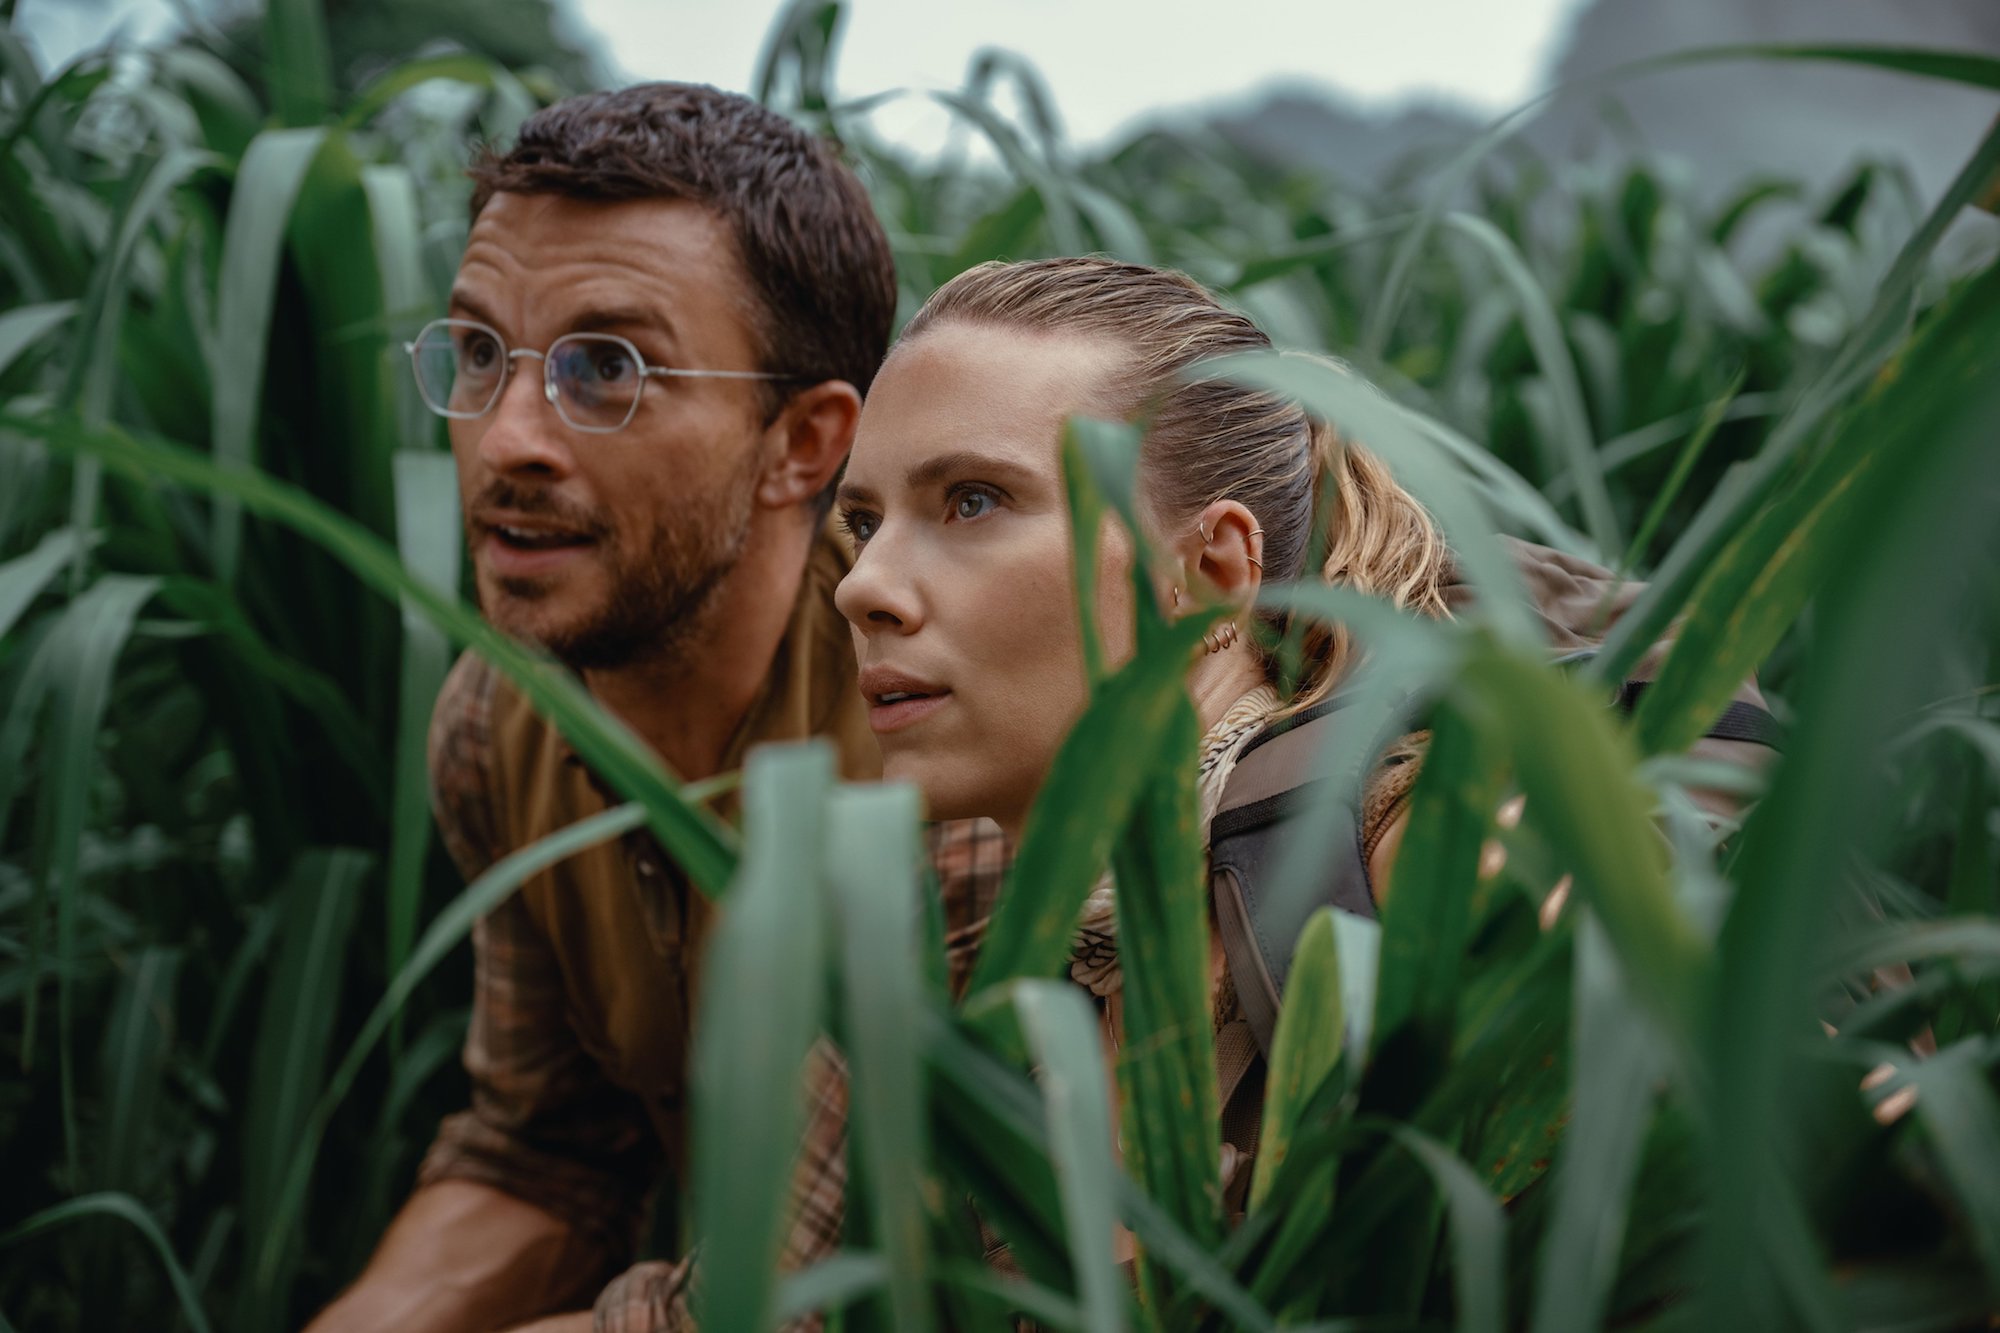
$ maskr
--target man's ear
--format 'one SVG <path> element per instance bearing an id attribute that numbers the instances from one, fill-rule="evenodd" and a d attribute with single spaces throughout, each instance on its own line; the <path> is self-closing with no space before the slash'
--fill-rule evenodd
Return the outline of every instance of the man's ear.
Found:
<path id="1" fill-rule="evenodd" d="M 768 459 L 756 490 L 756 500 L 766 508 L 781 509 L 810 502 L 834 479 L 852 444 L 861 406 L 860 393 L 848 382 L 835 380 L 819 383 L 794 395 L 764 433 Z"/>

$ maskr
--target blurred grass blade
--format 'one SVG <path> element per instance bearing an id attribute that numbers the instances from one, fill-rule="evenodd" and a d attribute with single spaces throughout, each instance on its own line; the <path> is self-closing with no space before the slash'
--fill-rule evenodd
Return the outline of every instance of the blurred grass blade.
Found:
<path id="1" fill-rule="evenodd" d="M 1648 1126 L 1656 1081 L 1668 1071 L 1666 1057 L 1645 1017 L 1624 992 L 1610 945 L 1595 922 L 1585 917 L 1576 930 L 1574 1103 L 1555 1167 L 1553 1213 L 1541 1245 L 1532 1333 L 1588 1333 L 1602 1326 L 1624 1241 L 1634 1182 Z"/>
<path id="2" fill-rule="evenodd" d="M 334 102 L 334 78 L 325 16 L 320 0 L 265 0 L 263 34 L 266 57 L 266 82 L 281 124 L 292 126 L 315 125 L 327 116 Z"/>
<path id="3" fill-rule="evenodd" d="M 581 851 L 643 826 L 646 812 L 635 802 L 589 816 L 502 858 L 473 881 L 436 915 L 385 989 L 322 1090 L 288 1160 L 258 1260 L 260 1274 L 274 1273 L 281 1256 L 278 1242 L 297 1221 L 325 1131 L 337 1107 L 351 1089 L 368 1056 L 419 985 L 449 953 L 464 941 L 478 919 L 493 909 L 533 875 Z"/>
<path id="4" fill-rule="evenodd" d="M 419 608 L 405 601 L 402 614 L 402 658 L 397 718 L 388 882 L 386 892 L 388 967 L 392 975 L 406 961 L 422 907 L 423 876 L 431 829 L 427 743 L 431 711 L 450 665 L 450 644 Z M 442 597 L 454 597 L 459 586 L 459 525 L 444 517 L 458 514 L 456 471 L 450 454 L 400 451 L 394 457 L 398 549 L 406 570 Z"/>
<path id="5" fill-rule="evenodd" d="M 209 369 L 213 395 L 211 450 L 218 465 L 233 471 L 248 469 L 256 459 L 258 414 L 263 396 L 267 351 L 272 341 L 273 305 L 290 216 L 311 165 L 328 140 L 325 129 L 273 129 L 257 136 L 240 163 L 225 229 L 217 299 L 215 361 Z M 240 508 L 234 496 L 215 495 L 209 553 L 217 578 L 226 585 L 233 584 L 242 541 Z M 317 15 L 317 0 L 282 0 L 271 8 L 311 9 Z M 309 101 L 313 95 L 309 88 L 297 94 Z"/>
<path id="6" fill-rule="evenodd" d="M 77 307 L 75 301 L 60 301 L 17 307 L 0 314 L 0 373 L 4 373 L 24 352 L 36 345 L 75 314 Z"/>
<path id="7" fill-rule="evenodd" d="M 1099 1045 L 1096 1017 L 1081 993 L 1068 983 L 1025 979 L 1013 987 L 1014 1005 L 1036 1065 L 1047 1114 L 1051 1152 L 1060 1193 L 1083 1328 L 1090 1333 L 1123 1333 L 1126 1281 L 1114 1258 L 1114 1184 L 1112 1120 Z"/>
<path id="8" fill-rule="evenodd" d="M 1332 908 L 1322 908 L 1310 917 L 1296 944 L 1270 1053 L 1249 1203 L 1252 1211 L 1264 1203 L 1276 1172 L 1283 1164 L 1309 1098 L 1333 1068 L 1340 1055 L 1345 1035 L 1340 959 Z"/>
<path id="9" fill-rule="evenodd" d="M 1864 507 L 1853 507 L 1824 541 L 1839 558 L 1829 565 L 1816 605 L 1813 646 L 1794 697 L 1800 723 L 1769 793 L 1751 817 L 1732 868 L 1734 882 L 1756 888 L 1736 895 L 1722 931 L 1708 1045 L 1705 1122 L 1728 1128 L 1709 1140 L 1710 1198 L 1699 1278 L 1710 1318 L 1775 1308 L 1780 1297 L 1758 1226 L 1759 1215 L 1796 1197 L 1780 1147 L 1796 1120 L 1798 1034 L 1808 1023 L 1816 990 L 1813 972 L 1830 925 L 1828 886 L 1840 883 L 1855 857 L 1871 858 L 1888 814 L 1881 787 L 1881 757 L 1917 707 L 1937 696 L 1938 659 L 1926 651 L 1885 651 L 1884 645 L 1923 646 L 1944 641 L 1962 613 L 1959 588 L 1938 572 L 1994 558 L 1990 497 L 2000 485 L 2000 455 L 1991 446 L 2000 411 L 2000 375 L 1962 373 L 1949 383 L 1957 410 L 1925 422 L 1941 436 L 1899 445 L 1923 450 L 1926 466 L 1881 468 Z M 1993 306 L 1961 305 L 1951 318 L 1978 322 Z M 1967 290 L 1990 291 L 1994 271 Z"/>
<path id="10" fill-rule="evenodd" d="M 1505 1223 L 1498 1203 L 1475 1174 L 1462 1160 L 1422 1132 L 1404 1125 L 1387 1126 L 1388 1133 L 1424 1166 L 1445 1202 L 1450 1224 L 1454 1300 L 1458 1333 L 1500 1333 L 1506 1318 L 1505 1280 L 1506 1272 Z"/>
<path id="11" fill-rule="evenodd" d="M 62 527 L 47 531 L 32 550 L 0 566 L 0 638 L 4 638 L 21 616 L 61 570 L 80 555 L 91 543 L 80 538 L 76 528 Z"/>
<path id="12" fill-rule="evenodd" d="M 719 1333 L 760 1333 L 771 1318 L 792 1167 L 802 1128 L 801 1078 L 823 1062 L 809 1057 L 819 1033 L 825 986 L 825 895 L 820 884 L 827 843 L 827 799 L 835 777 L 831 746 L 823 742 L 759 748 L 749 756 L 743 788 L 745 841 L 740 875 L 723 905 L 702 965 L 699 1027 L 691 1061 L 694 1110 L 691 1191 L 704 1273 L 696 1298 L 702 1328 Z"/>
<path id="13" fill-rule="evenodd" d="M 1644 596 L 1613 626 L 1590 669 L 1602 680 L 1622 680 L 1683 611 L 1719 556 L 1794 475 L 1794 455 L 1812 439 L 1824 420 L 1892 351 L 1897 333 L 1904 327 L 1930 257 L 1963 208 L 1989 191 L 2000 169 L 2000 118 L 1996 118 L 1977 148 L 1919 228 L 1901 248 L 1888 275 L 1877 288 L 1866 313 L 1852 329 L 1829 362 L 1780 421 L 1735 486 L 1709 500 L 1662 562 Z"/>
<path id="14" fill-rule="evenodd" d="M 1994 1095 L 1989 1067 L 1996 1055 L 1992 1040 L 1969 1039 L 1916 1063 L 1909 1082 L 1917 1089 L 1916 1111 L 1946 1168 L 1945 1177 L 1952 1183 L 1965 1214 L 1991 1291 L 2000 1291 L 2000 1190 L 1993 1187 L 2000 1179 L 2000 1100 Z"/>
<path id="15" fill-rule="evenodd" d="M 279 1211 L 285 1181 L 324 1078 L 352 927 L 373 858 L 353 848 L 309 850 L 295 865 L 282 892 L 278 946 L 256 1036 L 242 1144 L 245 1234 L 265 1257 L 252 1280 L 239 1287 L 235 1327 L 249 1329 L 275 1326 L 283 1321 L 286 1277 L 299 1252 L 300 1237 L 290 1225 L 280 1225 Z"/>
<path id="16" fill-rule="evenodd" d="M 195 1333 L 210 1333 L 211 1329 L 196 1289 L 154 1217 L 139 1201 L 124 1193 L 102 1192 L 71 1199 L 37 1212 L 0 1235 L 0 1249 L 83 1219 L 95 1217 L 113 1217 L 131 1224 L 158 1255 L 181 1314 Z"/>
<path id="17" fill-rule="evenodd" d="M 1583 394 L 1558 315 L 1545 290 L 1508 237 L 1486 219 L 1455 211 L 1444 218 L 1447 225 L 1473 242 L 1487 256 L 1514 299 L 1516 310 L 1553 400 L 1557 424 L 1557 444 L 1567 453 L 1585 523 L 1602 559 L 1613 559 L 1623 546 L 1611 500 L 1602 475 Z"/>
<path id="18" fill-rule="evenodd" d="M 111 1111 L 105 1127 L 103 1156 L 98 1174 L 111 1188 L 128 1191 L 140 1188 L 139 1172 L 174 1037 L 174 994 L 180 960 L 178 950 L 151 945 L 139 953 L 121 987 L 104 1040 L 104 1099 Z"/>
<path id="19" fill-rule="evenodd" d="M 1353 373 L 1316 359 L 1258 352 L 1217 358 L 1200 367 L 1200 376 L 1227 379 L 1298 400 L 1313 415 L 1338 427 L 1344 436 L 1373 451 L 1437 520 L 1467 581 L 1479 591 L 1478 614 L 1509 642 L 1535 643 L 1540 634 L 1528 612 L 1518 568 L 1499 543 L 1480 494 L 1440 450 L 1431 433 L 1416 425 L 1417 416 Z"/>
<path id="20" fill-rule="evenodd" d="M 494 80 L 494 62 L 486 56 L 467 52 L 454 52 L 448 54 L 405 60 L 386 69 L 358 91 L 341 119 L 342 128 L 349 130 L 361 128 L 402 95 L 420 85 L 435 80 L 446 80 L 481 89 L 490 89 Z"/>
<path id="21" fill-rule="evenodd" d="M 135 440 L 115 430 L 89 431 L 63 420 L 33 420 L 0 413 L 0 427 L 39 437 L 60 451 L 97 458 L 117 471 L 149 483 L 163 481 L 192 486 L 242 502 L 252 512 L 285 525 L 320 546 L 374 590 L 393 600 L 406 600 L 457 641 L 475 648 L 522 691 L 609 786 L 646 807 L 649 826 L 698 888 L 718 894 L 730 879 L 735 859 L 734 839 L 715 816 L 683 799 L 656 753 L 597 705 L 571 674 L 491 627 L 472 609 L 435 591 L 405 571 L 395 553 L 370 532 L 302 492 L 255 471 L 229 470 L 186 450 Z"/>
<path id="22" fill-rule="evenodd" d="M 1924 468 L 1965 429 L 1991 429 L 1968 388 L 2000 372 L 2000 270 L 1989 269 L 1924 329 L 1901 357 L 1896 369 L 1844 423 L 1795 484 L 1721 550 L 1692 595 L 1681 632 L 1657 679 L 1642 698 L 1634 725 L 1647 751 L 1678 751 L 1696 740 L 1725 706 L 1738 684 L 1764 659 L 1814 595 L 1826 588 L 1852 513 L 1866 512 L 1886 471 Z"/>
<path id="23" fill-rule="evenodd" d="M 1673 503 L 1679 496 L 1694 468 L 1717 431 L 1738 404 L 1738 395 L 1747 372 L 1739 370 L 1724 393 L 1717 397 L 1701 415 L 1665 482 L 1656 493 L 1618 567 L 1619 573 L 1628 573 L 1639 566 Z"/>
<path id="24" fill-rule="evenodd" d="M 50 643 L 49 747 L 53 760 L 44 791 L 40 865 L 31 913 L 30 970 L 38 963 L 43 898 L 53 893 L 57 914 L 58 1042 L 64 1126 L 71 1179 L 78 1179 L 74 1088 L 70 1049 L 77 924 L 85 906 L 80 871 L 87 806 L 97 774 L 100 739 L 115 666 L 139 611 L 157 589 L 157 580 L 110 574 L 101 578 L 70 606 Z M 31 1062 L 37 995 L 32 988 L 27 995 L 23 1064 Z"/>
<path id="25" fill-rule="evenodd" d="M 924 1167 L 929 1158 L 925 1076 L 919 1018 L 926 999 L 920 967 L 921 884 L 920 799 L 915 789 L 903 786 L 838 788 L 828 799 L 825 875 L 837 905 L 846 1012 L 844 1027 L 850 1074 L 849 1135 L 862 1145 L 872 1238 L 884 1257 L 892 1327 L 904 1333 L 932 1327 Z"/>
<path id="26" fill-rule="evenodd" d="M 1507 729 L 1530 824 L 1542 830 L 1559 865 L 1574 875 L 1579 898 L 1593 907 L 1633 995 L 1683 1055 L 1693 1048 L 1700 992 L 1708 976 L 1710 952 L 1705 935 L 1674 898 L 1664 870 L 1664 854 L 1650 817 L 1652 799 L 1634 775 L 1637 756 L 1612 722 L 1610 712 L 1548 666 L 1489 648 L 1468 672 L 1485 694 L 1487 708 Z"/>
<path id="27" fill-rule="evenodd" d="M 886 1284 L 893 1275 L 892 1265 L 880 1254 L 844 1250 L 807 1268 L 785 1275 L 780 1283 L 776 1303 L 775 1321 L 780 1327 L 816 1313 L 843 1309 Z"/>

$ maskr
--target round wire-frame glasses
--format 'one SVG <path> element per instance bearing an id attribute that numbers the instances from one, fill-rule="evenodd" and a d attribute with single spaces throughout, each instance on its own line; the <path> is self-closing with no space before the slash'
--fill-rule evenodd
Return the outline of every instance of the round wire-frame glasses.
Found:
<path id="1" fill-rule="evenodd" d="M 645 382 L 650 378 L 703 378 L 774 381 L 799 378 L 787 374 L 648 366 L 636 346 L 621 335 L 581 331 L 558 337 L 546 351 L 507 347 L 500 333 L 482 322 L 446 317 L 430 322 L 406 345 L 421 398 L 432 412 L 449 419 L 473 419 L 487 414 L 501 398 L 516 358 L 529 357 L 542 361 L 544 397 L 568 426 L 585 433 L 611 433 L 626 427 L 635 416 Z"/>

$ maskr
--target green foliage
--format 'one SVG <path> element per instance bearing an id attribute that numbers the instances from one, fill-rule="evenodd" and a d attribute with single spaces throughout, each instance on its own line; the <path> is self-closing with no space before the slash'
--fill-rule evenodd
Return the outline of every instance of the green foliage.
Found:
<path id="1" fill-rule="evenodd" d="M 1213 369 L 1294 395 L 1381 453 L 1441 519 L 1481 602 L 1457 623 L 1424 626 L 1340 588 L 1271 589 L 1272 604 L 1346 622 L 1377 659 L 1325 764 L 1344 800 L 1368 737 L 1418 696 L 1435 730 L 1382 927 L 1319 915 L 1307 927 L 1284 1014 L 1247 1218 L 1222 1214 L 1190 710 L 1180 682 L 1202 618 L 1166 624 L 1142 595 L 1136 657 L 1106 665 L 1094 632 L 1099 527 L 1133 515 L 1133 432 L 1078 422 L 1064 447 L 1093 696 L 1046 785 L 964 1004 L 938 993 L 911 792 L 839 786 L 817 748 L 762 753 L 747 774 L 741 839 L 567 677 L 490 630 L 459 600 L 451 469 L 392 349 L 438 306 L 463 233 L 463 144 L 506 134 L 556 84 L 494 40 L 385 65 L 386 10 L 274 0 L 249 29 L 48 72 L 0 35 L 0 1057 L 19 1073 L 0 1086 L 0 1312 L 16 1327 L 294 1327 L 359 1267 L 441 1114 L 461 1104 L 466 935 L 478 915 L 551 860 L 645 824 L 721 904 L 697 1041 L 692 1217 L 707 1263 L 706 1327 L 749 1330 L 801 1309 L 845 1308 L 852 1328 L 1005 1327 L 1009 1311 L 1074 1329 L 1441 1328 L 1964 1326 L 2000 1305 L 2000 878 L 2000 608 L 1990 516 L 2000 485 L 2000 268 L 1940 260 L 1947 229 L 1993 189 L 2000 133 L 1990 135 L 1928 216 L 1910 216 L 1887 169 L 1863 169 L 1825 201 L 1768 181 L 1710 206 L 1657 163 L 1568 165 L 1562 190 L 1503 152 L 1524 108 L 1416 185 L 1371 191 L 1283 175 L 1194 130 L 1148 133 L 1099 155 L 1065 144 L 1053 96 L 1023 61 L 987 52 L 944 102 L 998 163 L 915 162 L 880 143 L 834 79 L 843 7 L 801 0 L 775 26 L 757 80 L 764 95 L 843 138 L 897 243 L 905 310 L 980 259 L 1095 249 L 1187 268 L 1296 347 L 1351 356 L 1387 393 L 1313 362 L 1255 357 Z M 472 646 L 513 677 L 629 802 L 457 884 L 427 832 L 424 722 L 454 646 Z M 839 1041 L 851 1084 L 848 1251 L 806 1274 L 772 1273 L 804 1068 L 822 1031 Z M 1593 665 L 1567 677 L 1546 664 L 1495 530 L 1626 563 L 1655 585 Z M 1722 844 L 1689 812 L 1687 744 L 1753 666 L 1791 727 L 1790 751 L 1740 837 Z M 1091 1012 L 1058 975 L 1079 903 L 1114 869 L 1128 1012 L 1113 1108 Z M 1960 53 L 1832 49 L 1710 53 L 1705 59 L 1815 59 L 1997 87 L 1996 62 Z M 1597 693 L 1675 624 L 1680 638 L 1633 725 L 1601 708 Z M 1282 893 L 1313 892 L 1311 819 L 1278 876 Z M 975 1214 L 1009 1242 L 1019 1277 L 987 1267 Z M 1761 259 L 1737 244 L 1748 219 L 1789 218 Z M 1139 1284 L 1119 1271 L 1117 1221 L 1137 1244 Z M 1510 852 L 1498 877 L 1478 873 L 1491 837 Z M 1524 793 L 1520 827 L 1498 829 L 1495 807 Z"/>

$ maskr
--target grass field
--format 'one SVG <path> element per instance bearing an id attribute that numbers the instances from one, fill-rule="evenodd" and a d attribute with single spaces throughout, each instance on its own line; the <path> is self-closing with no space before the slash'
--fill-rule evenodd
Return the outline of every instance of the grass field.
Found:
<path id="1" fill-rule="evenodd" d="M 938 993 L 908 793 L 837 786 L 817 751 L 776 752 L 751 771 L 740 838 L 691 819 L 681 790 L 568 680 L 486 630 L 462 600 L 451 463 L 393 348 L 439 310 L 464 232 L 464 153 L 560 92 L 546 75 L 463 54 L 412 60 L 355 89 L 335 80 L 318 0 L 270 0 L 256 57 L 209 37 L 46 69 L 0 31 L 0 1079 L 0 1328 L 295 1327 L 360 1266 L 442 1114 L 462 1104 L 470 920 L 534 868 L 514 861 L 465 887 L 431 838 L 421 747 L 431 699 L 456 649 L 478 646 L 524 683 L 632 805 L 539 851 L 547 856 L 645 820 L 728 906 L 708 964 L 692 1203 L 658 1228 L 704 1238 L 709 1328 L 762 1328 L 779 1308 L 837 1305 L 852 1328 L 1004 1327 L 1008 1308 L 1065 1328 L 1965 1328 L 2000 1309 L 2000 524 L 2000 266 L 1942 242 L 1959 215 L 2000 201 L 2000 121 L 1942 200 L 1918 209 L 1891 164 L 1862 169 L 1826 196 L 1771 183 L 1708 206 L 1656 163 L 1538 164 L 1493 132 L 1379 194 L 1278 173 L 1191 129 L 1085 154 L 1062 142 L 1033 69 L 995 58 L 944 99 L 1000 165 L 911 161 L 870 135 L 866 106 L 832 95 L 838 4 L 798 4 L 774 28 L 760 94 L 846 142 L 896 243 L 906 314 L 938 283 L 980 259 L 1098 251 L 1185 268 L 1255 315 L 1282 344 L 1341 353 L 1390 391 L 1391 406 L 1289 360 L 1229 368 L 1299 397 L 1379 450 L 1443 520 L 1485 609 L 1444 627 L 1303 589 L 1421 685 L 1436 729 L 1393 902 L 1378 932 L 1322 918 L 1308 932 L 1288 1004 L 1255 1207 L 1229 1231 L 1214 1186 L 1213 1075 L 1198 980 L 1169 961 L 1201 946 L 1202 888 L 1176 812 L 1188 798 L 1193 719 L 1177 682 L 1186 629 L 1147 624 L 1139 658 L 1103 680 L 1053 783 L 1075 802 L 1034 824 L 972 996 L 956 1007 Z M 728 1065 L 746 1021 L 796 1057 L 829 1025 L 853 1056 L 855 1171 L 848 1254 L 804 1277 L 770 1273 L 798 1064 Z M 1090 1148 L 1110 1116 L 1089 1018 L 1049 949 L 1109 857 L 1117 860 L 1137 1058 L 1125 1067 L 1127 1173 Z M 1653 583 L 1591 665 L 1554 671 L 1512 599 L 1496 530 L 1591 555 Z M 1753 668 L 1789 729 L 1785 755 L 1744 828 L 1720 847 L 1687 805 L 1688 745 Z M 1950 53 L 1786 50 L 1714 58 L 1859 62 L 2000 91 L 2000 61 Z M 1600 697 L 1673 623 L 1679 642 L 1629 726 Z M 1120 437 L 1100 430 L 1071 449 L 1078 495 L 1118 495 Z M 1529 796 L 1499 881 L 1474 874 L 1498 795 Z M 1000 1282 L 981 1265 L 964 1198 L 1007 1233 L 1026 1276 Z M 1138 1296 L 1111 1265 L 1113 1216 L 1145 1249 Z M 1572 905 L 1543 930 L 1540 889 L 1567 871 Z M 1762 218 L 1783 241 L 1753 262 L 1737 242 Z"/>

